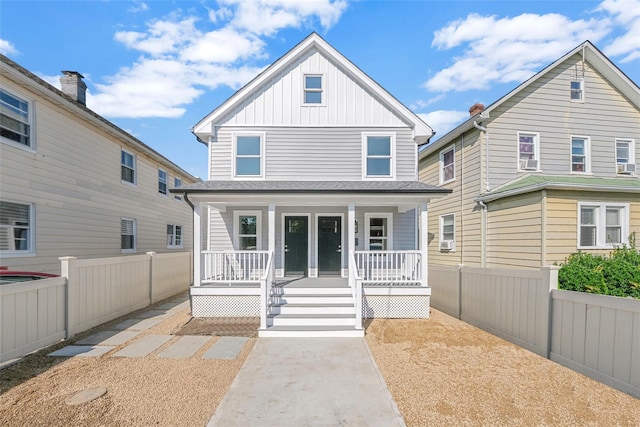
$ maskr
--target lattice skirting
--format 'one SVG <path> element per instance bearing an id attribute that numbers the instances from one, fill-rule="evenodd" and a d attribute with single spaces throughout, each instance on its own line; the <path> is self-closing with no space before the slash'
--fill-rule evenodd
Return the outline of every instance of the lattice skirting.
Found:
<path id="1" fill-rule="evenodd" d="M 375 295 L 372 295 L 363 297 L 363 318 L 428 318 L 430 309 L 430 295 L 412 295 L 408 296 L 404 295 L 389 296 Z"/>
<path id="2" fill-rule="evenodd" d="M 259 296 L 255 295 L 192 295 L 192 317 L 260 317 L 260 305 Z"/>

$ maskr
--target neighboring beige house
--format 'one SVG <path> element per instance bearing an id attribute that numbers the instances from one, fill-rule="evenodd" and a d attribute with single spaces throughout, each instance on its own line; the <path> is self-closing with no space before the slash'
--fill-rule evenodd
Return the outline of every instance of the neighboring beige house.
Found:
<path id="1" fill-rule="evenodd" d="M 79 73 L 66 71 L 61 78 L 63 91 L 58 90 L 8 58 L 1 56 L 0 211 L 0 265 L 9 269 L 60 274 L 59 256 L 76 256 L 80 258 L 101 257 L 148 252 L 190 251 L 192 247 L 192 210 L 182 197 L 168 193 L 170 188 L 191 184 L 199 180 L 132 136 L 84 106 L 86 87 Z"/>
<path id="2" fill-rule="evenodd" d="M 626 241 L 634 231 L 640 238 L 640 181 L 638 177 L 638 163 L 640 159 L 640 89 L 591 43 L 586 41 L 485 109 L 479 104 L 472 106 L 468 120 L 422 150 L 419 157 L 420 181 L 454 190 L 450 196 L 431 202 L 429 212 L 429 265 L 459 265 L 513 268 L 537 268 L 559 262 L 578 250 L 604 254 Z"/>

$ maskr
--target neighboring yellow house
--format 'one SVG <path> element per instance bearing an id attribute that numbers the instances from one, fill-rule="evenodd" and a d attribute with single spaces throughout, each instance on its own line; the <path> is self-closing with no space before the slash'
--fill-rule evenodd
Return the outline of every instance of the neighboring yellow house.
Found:
<path id="1" fill-rule="evenodd" d="M 199 180 L 137 139 L 87 108 L 85 104 L 86 87 L 79 72 L 65 71 L 61 79 L 63 91 L 57 89 L 4 56 L 0 56 L 1 133 L 0 142 L 0 265 L 11 270 L 25 270 L 60 274 L 60 256 L 76 256 L 80 258 L 102 257 L 133 253 L 181 251 L 192 251 L 192 210 L 183 198 L 169 193 L 170 188 L 191 184 Z"/>
<path id="2" fill-rule="evenodd" d="M 424 149 L 419 154 L 420 181 L 453 190 L 453 194 L 429 203 L 429 265 L 460 265 L 509 268 L 536 268 L 564 261 L 567 256 L 579 250 L 606 254 L 615 247 L 627 242 L 633 232 L 640 238 L 640 180 L 638 176 L 638 162 L 640 158 L 640 89 L 590 42 L 586 41 L 488 107 L 477 104 L 470 109 L 471 118 Z"/>

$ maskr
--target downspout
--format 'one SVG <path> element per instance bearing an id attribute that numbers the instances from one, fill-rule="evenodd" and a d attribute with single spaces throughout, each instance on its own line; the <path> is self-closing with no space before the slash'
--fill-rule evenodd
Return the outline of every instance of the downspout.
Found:
<path id="1" fill-rule="evenodd" d="M 461 144 L 460 151 L 461 155 L 460 168 L 460 225 L 461 223 L 460 232 L 460 260 L 459 264 L 462 265 L 464 258 L 463 256 L 465 244 L 464 235 L 464 216 L 463 195 L 464 189 L 463 185 L 464 175 L 464 132 L 461 136 Z"/>
<path id="2" fill-rule="evenodd" d="M 481 224 L 482 222 L 481 231 L 481 267 L 486 269 L 487 259 L 486 261 L 487 243 L 487 211 L 488 209 L 486 204 L 482 201 L 477 201 L 478 206 L 482 207 L 482 214 Z"/>
<path id="3" fill-rule="evenodd" d="M 475 128 L 485 133 L 485 178 L 486 176 L 485 185 L 485 191 L 491 191 L 490 185 L 489 172 L 489 133 L 486 127 L 480 125 L 474 120 L 473 124 Z"/>

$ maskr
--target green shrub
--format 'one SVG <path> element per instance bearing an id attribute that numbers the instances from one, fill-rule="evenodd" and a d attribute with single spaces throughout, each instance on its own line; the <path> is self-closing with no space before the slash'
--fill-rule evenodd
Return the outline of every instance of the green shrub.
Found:
<path id="1" fill-rule="evenodd" d="M 615 249 L 607 256 L 595 255 L 583 252 L 578 252 L 569 256 L 561 267 L 558 274 L 558 285 L 559 289 L 593 293 L 623 297 L 631 297 L 640 299 L 640 252 L 635 245 L 635 235 L 631 235 L 629 241 L 629 246 L 624 245 Z"/>

